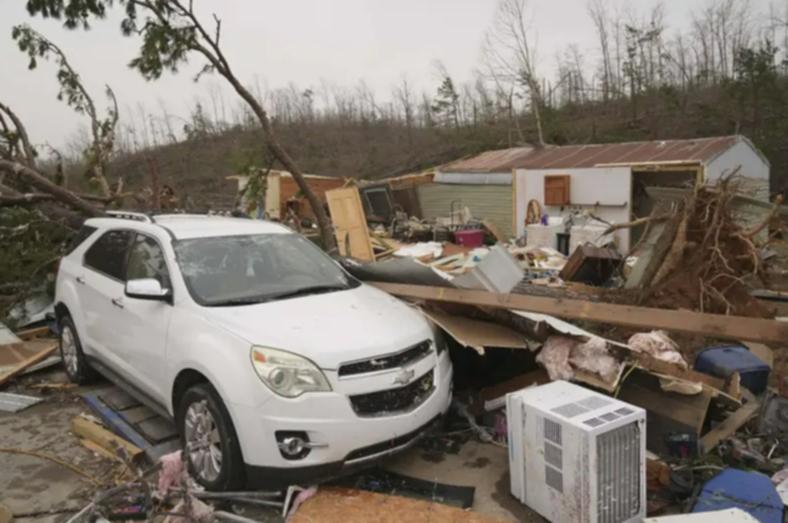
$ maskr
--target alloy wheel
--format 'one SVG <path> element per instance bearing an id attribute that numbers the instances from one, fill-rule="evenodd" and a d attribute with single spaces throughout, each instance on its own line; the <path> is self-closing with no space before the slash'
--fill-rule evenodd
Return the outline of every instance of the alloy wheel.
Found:
<path id="1" fill-rule="evenodd" d="M 186 445 L 186 451 L 193 468 L 193 472 L 205 481 L 212 482 L 218 478 L 222 465 L 222 454 L 221 439 L 217 424 L 208 406 L 208 401 L 203 399 L 190 404 L 186 412 L 184 422 L 184 437 Z"/>

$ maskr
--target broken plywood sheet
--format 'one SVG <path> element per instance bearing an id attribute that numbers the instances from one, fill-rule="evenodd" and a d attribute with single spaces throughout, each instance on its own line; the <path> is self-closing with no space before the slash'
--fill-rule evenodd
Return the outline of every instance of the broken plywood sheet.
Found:
<path id="1" fill-rule="evenodd" d="M 57 340 L 51 339 L 32 339 L 34 340 L 24 341 L 19 344 L 0 345 L 0 385 L 2 385 L 31 366 L 43 360 L 54 353 L 58 348 L 58 344 Z"/>
<path id="2" fill-rule="evenodd" d="M 471 347 L 483 355 L 485 347 L 509 348 L 514 349 L 529 349 L 528 344 L 524 337 L 512 329 L 495 323 L 453 315 L 432 309 L 422 309 L 423 313 L 455 339 L 459 343 L 467 347 Z"/>
<path id="3" fill-rule="evenodd" d="M 664 454 L 668 452 L 665 436 L 671 433 L 692 432 L 700 441 L 700 436 L 706 417 L 711 400 L 712 394 L 704 389 L 700 394 L 690 396 L 662 390 L 658 378 L 640 371 L 635 371 L 622 383 L 618 399 L 640 407 L 647 411 L 646 438 L 648 449 L 658 454 Z"/>
<path id="4" fill-rule="evenodd" d="M 343 256 L 349 256 L 362 261 L 373 262 L 375 258 L 364 211 L 357 187 L 348 187 L 346 188 L 330 190 L 325 193 L 332 221 L 334 225 L 339 252 Z"/>
<path id="5" fill-rule="evenodd" d="M 383 523 L 407 521 L 411 523 L 453 523 L 461 521 L 465 523 L 511 523 L 509 519 L 496 518 L 441 504 L 398 496 L 394 496 L 359 490 L 339 487 L 321 487 L 315 495 L 304 502 L 289 521 L 293 523 L 365 523 L 372 521 Z"/>

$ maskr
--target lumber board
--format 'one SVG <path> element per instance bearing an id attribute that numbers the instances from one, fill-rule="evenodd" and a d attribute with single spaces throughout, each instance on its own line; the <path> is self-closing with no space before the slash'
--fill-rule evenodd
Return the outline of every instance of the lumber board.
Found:
<path id="1" fill-rule="evenodd" d="M 108 430 L 89 420 L 80 416 L 78 416 L 72 419 L 72 431 L 79 437 L 93 442 L 110 452 L 114 453 L 121 448 L 124 450 L 131 460 L 139 459 L 143 454 L 143 450 L 122 438 L 117 436 Z"/>
<path id="2" fill-rule="evenodd" d="M 655 329 L 696 334 L 719 338 L 766 343 L 784 343 L 788 338 L 788 323 L 764 319 L 721 315 L 681 310 L 672 310 L 586 301 L 574 299 L 554 298 L 516 294 L 498 294 L 484 291 L 376 282 L 369 283 L 395 296 L 441 302 L 457 303 L 501 309 L 529 311 L 566 318 L 644 329 Z"/>
<path id="3" fill-rule="evenodd" d="M 23 340 L 30 340 L 39 337 L 43 337 L 51 334 L 50 328 L 47 326 L 38 327 L 23 330 L 15 333 L 17 337 Z"/>
<path id="4" fill-rule="evenodd" d="M 701 438 L 701 448 L 704 453 L 708 453 L 722 441 L 732 435 L 760 410 L 761 403 L 750 395 L 749 401 L 733 413 L 722 422 L 711 430 Z"/>
<path id="5" fill-rule="evenodd" d="M 13 357 L 16 361 L 7 366 L 5 371 L 0 373 L 0 386 L 24 371 L 27 368 L 47 358 L 58 350 L 58 344 L 57 340 L 47 339 L 26 341 L 17 347 L 5 346 L 4 349 L 10 349 L 13 353 Z M 19 349 L 23 349 L 25 356 L 19 353 Z"/>

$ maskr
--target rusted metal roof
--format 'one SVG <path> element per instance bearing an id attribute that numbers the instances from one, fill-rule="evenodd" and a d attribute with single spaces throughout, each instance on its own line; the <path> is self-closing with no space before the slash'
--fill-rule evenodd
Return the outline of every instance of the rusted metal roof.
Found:
<path id="1" fill-rule="evenodd" d="M 440 171 L 446 173 L 454 172 L 473 173 L 509 172 L 512 168 L 510 165 L 517 164 L 535 150 L 531 147 L 518 147 L 515 148 L 487 151 L 472 157 L 451 162 L 440 167 Z"/>
<path id="2" fill-rule="evenodd" d="M 498 166 L 500 170 L 519 168 L 532 169 L 577 168 L 586 168 L 607 165 L 619 165 L 624 166 L 666 164 L 704 164 L 710 161 L 740 141 L 747 141 L 743 136 L 731 136 L 675 140 L 671 140 L 602 144 L 573 145 L 549 147 L 534 150 L 529 154 L 524 154 Z"/>

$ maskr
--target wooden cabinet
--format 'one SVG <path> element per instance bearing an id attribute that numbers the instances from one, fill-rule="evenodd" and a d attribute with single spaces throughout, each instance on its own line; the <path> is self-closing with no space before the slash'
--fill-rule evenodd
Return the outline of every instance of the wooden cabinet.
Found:
<path id="1" fill-rule="evenodd" d="M 571 175 L 548 175 L 544 177 L 544 204 L 548 206 L 563 206 L 571 204 L 570 194 L 571 180 Z"/>

